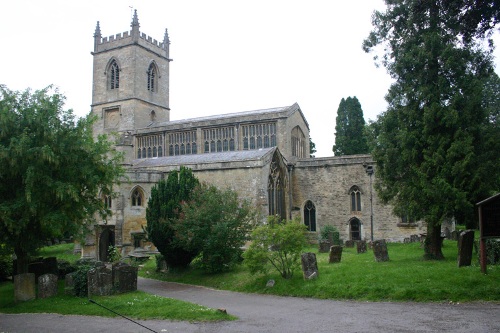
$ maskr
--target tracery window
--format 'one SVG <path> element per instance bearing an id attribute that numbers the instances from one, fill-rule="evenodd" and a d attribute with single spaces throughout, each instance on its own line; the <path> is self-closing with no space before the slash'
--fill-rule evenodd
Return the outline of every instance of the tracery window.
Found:
<path id="1" fill-rule="evenodd" d="M 150 91 L 154 92 L 157 91 L 157 81 L 158 73 L 156 65 L 153 63 L 151 63 L 148 69 L 147 74 L 147 90 Z"/>
<path id="2" fill-rule="evenodd" d="M 220 128 L 203 129 L 204 153 L 235 151 L 235 127 L 222 127 Z"/>
<path id="3" fill-rule="evenodd" d="M 111 209 L 112 207 L 112 197 L 109 195 L 104 195 L 103 193 L 102 198 L 102 199 L 104 203 L 104 207 L 107 209 Z"/>
<path id="4" fill-rule="evenodd" d="M 277 145 L 276 134 L 276 123 L 262 123 L 258 124 L 242 125 L 241 128 L 242 132 L 243 150 L 249 150 L 256 149 L 273 147 Z"/>
<path id="5" fill-rule="evenodd" d="M 292 129 L 291 136 L 291 140 L 292 156 L 294 156 L 300 158 L 305 158 L 306 156 L 306 141 L 305 136 L 299 126 L 297 126 Z"/>
<path id="6" fill-rule="evenodd" d="M 316 230 L 316 211 L 315 206 L 310 200 L 308 201 L 307 201 L 304 207 L 304 223 L 307 227 L 308 231 L 315 232 Z"/>
<path id="7" fill-rule="evenodd" d="M 349 193 L 351 201 L 351 212 L 361 212 L 361 192 L 358 186 L 354 186 L 350 189 Z"/>
<path id="8" fill-rule="evenodd" d="M 137 207 L 142 206 L 144 201 L 143 192 L 138 188 L 137 188 L 132 192 L 131 201 L 131 205 L 135 207 Z"/>
<path id="9" fill-rule="evenodd" d="M 168 155 L 171 156 L 184 155 L 197 154 L 197 142 L 196 144 L 197 138 L 196 131 L 186 131 L 182 132 L 168 133 L 168 143 L 169 151 Z"/>
<path id="10" fill-rule="evenodd" d="M 268 197 L 269 215 L 277 215 L 282 219 L 286 219 L 285 194 L 285 179 L 284 170 L 280 169 L 280 164 L 276 157 L 273 157 L 270 168 L 270 174 L 268 180 Z"/>
<path id="11" fill-rule="evenodd" d="M 146 158 L 163 157 L 163 149 L 164 145 L 163 140 L 163 134 L 158 134 L 154 135 L 137 137 L 136 141 L 137 151 L 137 159 Z"/>
<path id="12" fill-rule="evenodd" d="M 108 85 L 109 89 L 117 89 L 119 88 L 120 76 L 119 72 L 120 72 L 117 62 L 113 59 L 110 64 L 108 68 Z"/>

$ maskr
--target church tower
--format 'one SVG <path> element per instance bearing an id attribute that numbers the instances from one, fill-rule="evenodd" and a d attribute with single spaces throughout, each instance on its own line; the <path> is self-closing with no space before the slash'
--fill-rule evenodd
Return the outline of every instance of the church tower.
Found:
<path id="1" fill-rule="evenodd" d="M 102 37 L 99 22 L 97 24 L 94 35 L 93 67 L 92 112 L 98 119 L 94 126 L 95 135 L 101 134 L 118 133 L 121 137 L 118 144 L 126 154 L 126 161 L 133 157 L 133 135 L 137 129 L 146 128 L 157 122 L 168 122 L 170 117 L 169 98 L 169 63 L 173 60 L 169 58 L 169 39 L 167 29 L 161 43 L 139 31 L 139 20 L 135 9 L 131 24 L 131 30 L 108 37 Z"/>

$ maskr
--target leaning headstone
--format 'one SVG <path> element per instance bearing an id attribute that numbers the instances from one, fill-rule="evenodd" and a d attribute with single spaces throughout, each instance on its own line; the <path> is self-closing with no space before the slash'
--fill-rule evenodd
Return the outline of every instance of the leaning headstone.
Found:
<path id="1" fill-rule="evenodd" d="M 113 273 L 113 279 L 114 291 L 118 293 L 124 293 L 137 290 L 137 277 L 138 271 L 137 267 L 134 267 L 124 263 L 119 263 L 115 265 L 114 264 L 112 269 Z"/>
<path id="2" fill-rule="evenodd" d="M 310 252 L 302 253 L 301 257 L 303 276 L 305 280 L 313 279 L 317 277 L 318 277 L 318 268 L 315 254 Z"/>
<path id="3" fill-rule="evenodd" d="M 346 240 L 345 243 L 345 247 L 349 248 L 353 248 L 354 247 L 355 241 L 353 240 Z"/>
<path id="4" fill-rule="evenodd" d="M 58 276 L 54 274 L 44 274 L 38 278 L 38 298 L 48 298 L 57 295 L 58 291 Z"/>
<path id="5" fill-rule="evenodd" d="M 471 266 L 472 255 L 474 243 L 474 230 L 466 230 L 461 232 L 459 237 L 458 244 L 458 267 L 467 266 Z"/>
<path id="6" fill-rule="evenodd" d="M 15 302 L 22 301 L 26 301 L 31 300 L 36 298 L 35 289 L 35 273 L 25 273 L 23 274 L 18 274 L 14 276 L 14 298 Z"/>
<path id="7" fill-rule="evenodd" d="M 362 240 L 357 242 L 357 252 L 358 254 L 362 253 L 366 253 L 367 251 L 367 245 L 366 241 Z"/>
<path id="8" fill-rule="evenodd" d="M 88 279 L 88 293 L 89 297 L 92 295 L 103 296 L 107 296 L 112 294 L 113 284 L 112 271 L 104 266 L 99 266 L 101 267 L 96 267 L 88 271 L 87 275 Z"/>
<path id="9" fill-rule="evenodd" d="M 375 258 L 377 262 L 382 262 L 389 261 L 389 259 L 387 247 L 385 240 L 375 240 L 372 245 Z"/>
<path id="10" fill-rule="evenodd" d="M 74 273 L 69 273 L 65 275 L 65 286 L 64 290 L 65 294 L 70 295 L 75 295 L 74 284 Z"/>
<path id="11" fill-rule="evenodd" d="M 320 240 L 319 243 L 319 253 L 325 253 L 329 252 L 330 247 L 332 244 L 333 243 L 328 240 Z"/>
<path id="12" fill-rule="evenodd" d="M 343 247 L 339 245 L 334 245 L 330 247 L 329 259 L 329 263 L 336 263 L 341 262 Z"/>

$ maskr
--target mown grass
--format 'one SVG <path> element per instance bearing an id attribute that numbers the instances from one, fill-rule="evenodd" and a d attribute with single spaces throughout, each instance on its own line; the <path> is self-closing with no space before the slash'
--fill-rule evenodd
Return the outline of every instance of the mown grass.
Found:
<path id="1" fill-rule="evenodd" d="M 213 321 L 234 320 L 236 317 L 211 308 L 191 303 L 149 294 L 140 291 L 130 292 L 131 293 L 91 298 L 96 302 L 124 316 L 135 319 L 150 319 L 192 321 Z M 0 312 L 16 314 L 21 313 L 56 313 L 66 315 L 81 315 L 111 317 L 116 317 L 117 315 L 91 302 L 86 298 L 81 298 L 64 294 L 64 281 L 59 281 L 58 295 L 50 298 L 14 303 L 14 291 L 12 282 L 6 282 L 0 283 Z M 73 254 L 73 244 L 61 244 L 40 249 L 39 256 L 46 257 L 56 257 L 73 263 L 81 257 Z"/>
<path id="2" fill-rule="evenodd" d="M 317 254 L 319 278 L 305 282 L 300 271 L 296 271 L 292 279 L 284 280 L 276 273 L 252 275 L 242 266 L 231 272 L 207 275 L 197 269 L 190 269 L 180 272 L 156 273 L 154 260 L 149 260 L 140 272 L 141 276 L 169 281 L 200 285 L 220 289 L 254 293 L 346 300 L 442 302 L 500 301 L 500 266 L 488 266 L 488 275 L 481 274 L 476 254 L 474 254 L 473 266 L 457 268 L 457 241 L 445 241 L 443 251 L 446 259 L 442 261 L 423 261 L 423 250 L 418 243 L 405 244 L 395 243 L 388 244 L 390 262 L 376 262 L 372 251 L 358 255 L 355 248 L 344 248 L 341 263 L 328 264 L 328 253 L 318 253 L 317 249 L 312 247 L 306 250 Z M 276 280 L 273 288 L 267 288 L 265 284 L 270 279 Z"/>

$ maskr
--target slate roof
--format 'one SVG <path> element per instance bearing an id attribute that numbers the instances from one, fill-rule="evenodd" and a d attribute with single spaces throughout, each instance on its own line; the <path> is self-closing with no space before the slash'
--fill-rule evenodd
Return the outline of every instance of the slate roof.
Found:
<path id="1" fill-rule="evenodd" d="M 277 148 L 275 147 L 270 148 L 264 148 L 256 150 L 234 151 L 229 152 L 211 153 L 187 155 L 171 156 L 155 158 L 136 159 L 132 161 L 132 168 L 145 168 L 178 165 L 208 164 L 213 163 L 249 161 L 259 160 L 271 153 Z"/>

